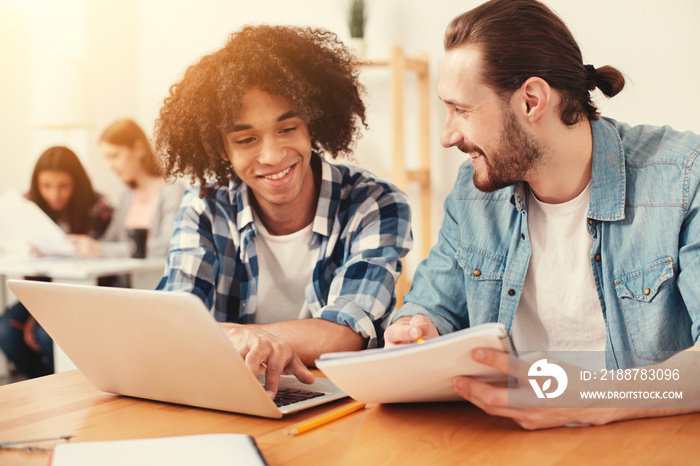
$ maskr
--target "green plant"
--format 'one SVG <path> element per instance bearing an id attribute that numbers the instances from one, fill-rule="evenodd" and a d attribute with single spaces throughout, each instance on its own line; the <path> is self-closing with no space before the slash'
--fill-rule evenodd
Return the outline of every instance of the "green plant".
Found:
<path id="1" fill-rule="evenodd" d="M 348 23 L 351 37 L 356 38 L 360 38 L 364 37 L 366 20 L 364 0 L 351 0 L 350 3 L 348 18 Z"/>

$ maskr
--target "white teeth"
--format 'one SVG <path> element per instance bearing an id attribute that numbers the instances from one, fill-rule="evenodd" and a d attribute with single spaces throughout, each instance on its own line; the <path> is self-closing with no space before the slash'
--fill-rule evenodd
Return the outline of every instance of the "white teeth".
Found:
<path id="1" fill-rule="evenodd" d="M 266 179 L 277 180 L 283 178 L 291 169 L 291 167 L 288 168 L 275 174 L 265 176 Z"/>

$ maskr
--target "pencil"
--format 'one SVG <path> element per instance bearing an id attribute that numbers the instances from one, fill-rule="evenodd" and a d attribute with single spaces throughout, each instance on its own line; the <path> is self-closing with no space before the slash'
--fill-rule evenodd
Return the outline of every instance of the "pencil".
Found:
<path id="1" fill-rule="evenodd" d="M 424 342 L 424 339 L 419 337 L 419 338 L 416 339 L 416 343 L 420 343 Z"/>
<path id="2" fill-rule="evenodd" d="M 366 404 L 364 403 L 358 402 L 345 407 L 330 413 L 327 415 L 298 426 L 290 430 L 289 434 L 295 436 L 331 422 L 338 419 L 365 408 Z"/>

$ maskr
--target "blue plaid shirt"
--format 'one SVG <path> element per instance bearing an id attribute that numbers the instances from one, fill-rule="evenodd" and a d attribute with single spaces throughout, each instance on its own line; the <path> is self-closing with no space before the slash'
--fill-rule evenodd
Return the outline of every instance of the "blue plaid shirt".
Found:
<path id="1" fill-rule="evenodd" d="M 412 246 L 409 205 L 406 196 L 396 187 L 357 167 L 329 163 L 317 156 L 321 160 L 322 178 L 319 198 L 309 245 L 310 251 L 318 251 L 318 258 L 305 294 L 312 316 L 348 326 L 368 340 L 368 348 L 376 347 L 395 303 L 395 283 L 401 271 L 401 259 Z M 226 188 L 213 189 L 204 199 L 199 197 L 199 188 L 195 186 L 187 190 L 176 219 L 164 276 L 157 289 L 170 291 L 183 290 L 199 296 L 218 321 L 254 323 L 257 301 L 258 262 L 255 241 L 257 232 L 248 190 L 244 184 L 233 182 Z"/>

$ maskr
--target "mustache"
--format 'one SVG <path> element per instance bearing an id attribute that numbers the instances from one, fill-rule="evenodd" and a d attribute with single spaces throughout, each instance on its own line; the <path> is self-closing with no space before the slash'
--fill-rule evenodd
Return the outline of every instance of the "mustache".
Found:
<path id="1" fill-rule="evenodd" d="M 468 154 L 472 153 L 476 153 L 481 155 L 485 155 L 483 151 L 477 146 L 469 144 L 460 144 L 460 145 L 456 147 L 462 152 Z"/>

